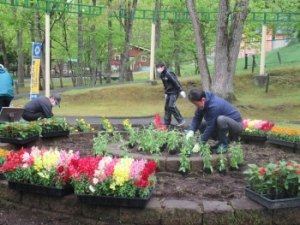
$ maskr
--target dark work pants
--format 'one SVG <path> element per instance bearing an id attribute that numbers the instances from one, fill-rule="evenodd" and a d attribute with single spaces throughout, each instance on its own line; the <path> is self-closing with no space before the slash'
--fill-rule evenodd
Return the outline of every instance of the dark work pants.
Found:
<path id="1" fill-rule="evenodd" d="M 175 104 L 178 97 L 178 94 L 169 94 L 171 95 L 167 95 L 167 98 L 165 104 L 165 108 L 164 123 L 165 125 L 169 125 L 171 124 L 172 114 L 178 123 L 182 122 L 183 119 L 180 113 Z"/>
<path id="2" fill-rule="evenodd" d="M 0 96 L 0 112 L 3 106 L 4 107 L 9 107 L 10 104 L 13 98 L 14 97 L 8 96 Z"/>
<path id="3" fill-rule="evenodd" d="M 229 136 L 234 140 L 238 140 L 239 137 L 242 132 L 243 128 L 243 124 L 242 122 L 238 122 L 226 116 L 221 116 L 223 115 L 217 117 L 217 119 L 215 129 L 211 135 L 211 138 L 216 140 L 218 136 L 218 131 L 227 130 L 229 131 Z M 200 133 L 202 134 L 204 131 L 206 127 L 206 121 L 203 120 L 200 125 L 199 128 Z"/>
<path id="4" fill-rule="evenodd" d="M 35 121 L 39 119 L 40 118 L 45 118 L 45 116 L 43 112 L 39 112 L 35 113 L 29 112 L 24 110 L 23 115 L 22 113 L 22 118 L 27 121 Z"/>

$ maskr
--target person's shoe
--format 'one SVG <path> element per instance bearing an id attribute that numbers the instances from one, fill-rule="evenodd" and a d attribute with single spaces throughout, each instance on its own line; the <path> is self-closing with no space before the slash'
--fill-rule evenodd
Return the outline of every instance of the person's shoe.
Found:
<path id="1" fill-rule="evenodd" d="M 220 142 L 219 142 L 216 144 L 211 146 L 210 149 L 216 150 L 216 148 L 217 150 L 220 145 Z"/>
<path id="2" fill-rule="evenodd" d="M 222 153 L 226 153 L 228 150 L 228 146 L 221 144 L 218 148 L 216 153 L 218 154 Z"/>
<path id="3" fill-rule="evenodd" d="M 176 125 L 179 126 L 183 126 L 181 125 L 185 124 L 185 120 L 182 120 L 181 122 Z"/>

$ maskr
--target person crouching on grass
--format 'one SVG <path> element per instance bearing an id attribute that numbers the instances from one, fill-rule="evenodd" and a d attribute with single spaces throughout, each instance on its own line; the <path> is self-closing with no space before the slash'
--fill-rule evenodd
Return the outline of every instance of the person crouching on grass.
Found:
<path id="1" fill-rule="evenodd" d="M 50 118 L 54 116 L 52 112 L 52 108 L 58 105 L 60 107 L 61 98 L 59 94 L 54 94 L 49 97 L 43 97 L 34 99 L 27 103 L 24 107 L 24 111 L 22 115 L 22 118 L 27 121 L 34 121 L 39 119 L 40 118 Z"/>
<path id="2" fill-rule="evenodd" d="M 228 148 L 228 135 L 232 137 L 236 141 L 242 132 L 243 128 L 243 122 L 241 114 L 228 102 L 222 98 L 219 97 L 210 92 L 194 88 L 189 91 L 188 96 L 189 101 L 196 106 L 196 110 L 189 129 L 186 136 L 187 139 L 193 137 L 194 133 L 199 129 L 201 135 L 200 142 L 205 144 L 209 138 L 213 138 L 215 133 L 217 136 L 219 141 L 216 145 L 211 147 L 211 149 L 217 149 L 218 154 L 222 152 L 227 152 Z M 193 152 L 198 152 L 200 148 L 199 142 L 193 147 Z"/>

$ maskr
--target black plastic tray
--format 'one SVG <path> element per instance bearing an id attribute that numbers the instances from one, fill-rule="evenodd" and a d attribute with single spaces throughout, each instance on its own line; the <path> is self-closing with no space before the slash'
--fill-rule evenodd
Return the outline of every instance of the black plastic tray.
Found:
<path id="1" fill-rule="evenodd" d="M 249 187 L 245 187 L 245 196 L 254 201 L 264 206 L 269 209 L 289 208 L 292 207 L 299 207 L 300 205 L 300 197 L 293 197 L 280 199 L 276 199 L 274 200 L 270 199 L 271 195 L 269 194 L 261 195 L 249 189 Z"/>

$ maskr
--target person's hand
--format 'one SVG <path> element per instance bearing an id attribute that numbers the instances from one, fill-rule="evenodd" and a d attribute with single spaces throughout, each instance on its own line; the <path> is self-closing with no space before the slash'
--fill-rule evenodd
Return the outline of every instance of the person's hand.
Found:
<path id="1" fill-rule="evenodd" d="M 167 99 L 167 96 L 169 95 L 165 94 L 165 99 Z"/>
<path id="2" fill-rule="evenodd" d="M 190 130 L 189 130 L 186 135 L 186 139 L 189 140 L 191 137 L 192 139 L 194 135 L 194 131 Z"/>
<path id="3" fill-rule="evenodd" d="M 184 91 L 181 91 L 180 94 L 183 98 L 186 98 L 186 95 Z"/>

